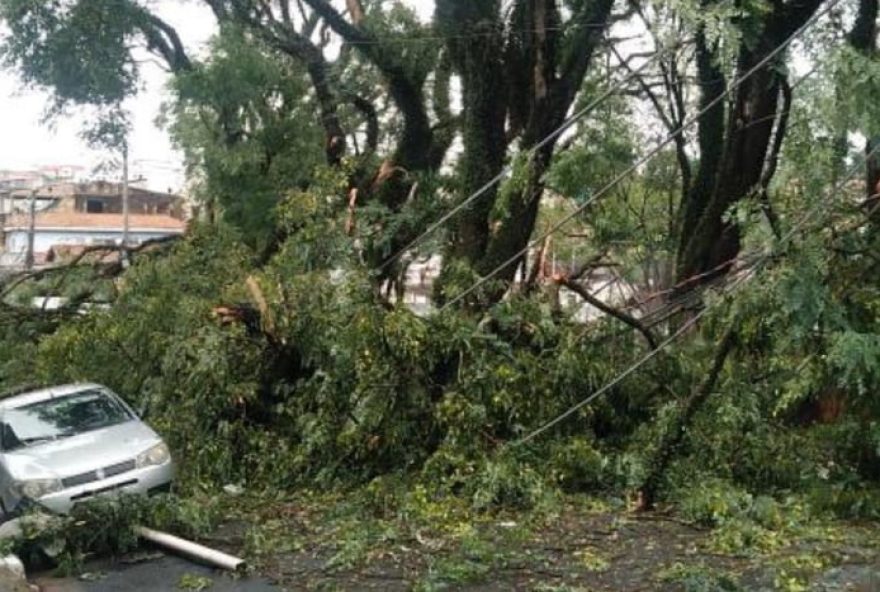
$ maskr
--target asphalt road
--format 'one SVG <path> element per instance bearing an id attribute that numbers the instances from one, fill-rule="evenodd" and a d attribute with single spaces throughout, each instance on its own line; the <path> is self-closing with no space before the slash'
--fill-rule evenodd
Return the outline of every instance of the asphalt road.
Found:
<path id="1" fill-rule="evenodd" d="M 147 560 L 131 563 L 107 563 L 103 562 L 87 565 L 85 574 L 78 578 L 55 578 L 48 575 L 31 575 L 30 581 L 40 586 L 43 592 L 145 592 L 174 591 L 183 589 L 180 584 L 188 579 L 193 585 L 197 582 L 196 578 L 207 578 L 204 583 L 210 580 L 211 586 L 203 589 L 210 592 L 279 592 L 279 588 L 262 579 L 251 577 L 236 579 L 225 573 L 174 556 L 164 555 L 158 556 L 154 554 Z"/>

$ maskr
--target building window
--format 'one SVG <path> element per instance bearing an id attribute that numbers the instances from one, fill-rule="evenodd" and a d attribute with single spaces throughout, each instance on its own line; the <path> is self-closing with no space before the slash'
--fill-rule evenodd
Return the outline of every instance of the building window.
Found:
<path id="1" fill-rule="evenodd" d="M 99 200 L 88 199 L 86 205 L 86 213 L 104 213 L 104 201 Z"/>

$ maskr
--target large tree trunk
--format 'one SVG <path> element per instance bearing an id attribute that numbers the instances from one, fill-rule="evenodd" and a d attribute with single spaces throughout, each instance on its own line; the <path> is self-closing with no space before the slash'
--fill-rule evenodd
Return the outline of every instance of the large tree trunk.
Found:
<path id="1" fill-rule="evenodd" d="M 525 6 L 521 25 L 515 17 L 512 23 L 530 32 L 525 37 L 524 54 L 519 61 L 527 63 L 528 83 L 520 88 L 527 92 L 522 98 L 512 98 L 511 120 L 518 111 L 525 122 L 521 142 L 524 148 L 534 147 L 555 131 L 565 120 L 582 84 L 594 54 L 601 43 L 610 21 L 614 0 L 593 0 L 583 3 L 579 12 L 569 22 L 578 32 L 562 47 L 559 10 L 554 0 L 530 0 Z M 533 156 L 529 163 L 527 180 L 517 195 L 512 196 L 502 219 L 490 221 L 491 232 L 485 256 L 476 268 L 483 273 L 492 272 L 506 262 L 510 262 L 494 277 L 505 286 L 513 280 L 520 259 L 512 260 L 515 255 L 527 247 L 533 233 L 544 189 L 543 178 L 550 165 L 556 145 L 556 140 L 545 143 Z M 503 295 L 504 289 L 498 289 L 491 296 L 495 300 Z M 512 60 L 511 67 L 518 68 L 517 60 Z"/>
<path id="2" fill-rule="evenodd" d="M 575 13 L 563 28 L 557 0 L 524 0 L 516 4 L 509 20 L 510 31 L 504 46 L 497 0 L 481 3 L 470 0 L 440 0 L 437 6 L 438 21 L 457 25 L 460 31 L 477 28 L 488 34 L 466 43 L 452 37 L 450 47 L 463 82 L 464 117 L 461 195 L 472 195 L 502 170 L 508 142 L 518 138 L 520 148 L 526 150 L 536 146 L 563 123 L 578 93 L 592 58 L 608 26 L 614 0 L 587 0 Z M 498 300 L 506 290 L 502 288 L 512 280 L 520 260 L 510 261 L 526 247 L 533 233 L 544 188 L 543 179 L 553 156 L 555 140 L 542 146 L 529 162 L 525 181 L 511 191 L 490 189 L 457 219 L 448 263 L 462 259 L 482 275 L 493 272 L 505 262 L 512 262 L 494 276 L 502 287 L 489 294 L 489 301 Z"/>
<path id="3" fill-rule="evenodd" d="M 462 87 L 463 119 L 462 126 L 465 154 L 461 161 L 460 176 L 463 197 L 469 195 L 483 187 L 503 170 L 507 144 L 505 135 L 506 103 L 503 99 L 506 95 L 506 83 L 503 64 L 504 50 L 503 25 L 499 18 L 500 5 L 498 0 L 479 2 L 452 0 L 437 0 L 435 17 L 436 22 L 449 36 L 448 46 L 453 65 L 461 77 Z M 472 264 L 480 259 L 485 251 L 489 232 L 489 216 L 497 194 L 497 187 L 491 186 L 453 221 L 454 229 L 449 255 L 455 259 L 462 259 Z"/>
<path id="4" fill-rule="evenodd" d="M 693 198 L 687 203 L 679 250 L 677 274 L 681 293 L 727 272 L 740 249 L 740 234 L 737 225 L 724 219 L 731 207 L 747 197 L 759 195 L 762 184 L 769 180 L 763 175 L 775 124 L 779 117 L 784 77 L 774 59 L 751 75 L 736 90 L 725 130 L 724 149 L 713 178 L 701 180 L 702 186 L 695 184 Z M 773 11 L 761 19 L 759 39 L 752 43 L 743 43 L 737 63 L 738 77 L 746 74 L 784 42 L 815 13 L 822 0 L 809 0 L 795 3 L 775 3 Z M 714 131 L 706 135 L 717 139 L 717 120 L 710 118 L 700 124 L 713 126 Z M 712 188 L 708 195 L 701 194 L 708 185 Z"/>
<path id="5" fill-rule="evenodd" d="M 477 270 L 482 274 L 491 273 L 506 263 L 508 264 L 495 275 L 500 287 L 490 295 L 490 300 L 496 300 L 502 296 L 506 290 L 505 286 L 511 282 L 522 259 L 511 259 L 528 245 L 534 230 L 544 190 L 543 178 L 550 165 L 556 142 L 551 142 L 536 153 L 527 165 L 526 178 L 522 188 L 512 194 L 504 205 L 506 209 L 502 218 L 492 222 L 487 248 L 484 255 L 477 265 Z"/>
<path id="6" fill-rule="evenodd" d="M 681 213 L 678 260 L 679 270 L 685 265 L 681 259 L 687 251 L 687 247 L 714 192 L 723 152 L 725 132 L 725 102 L 716 100 L 724 92 L 726 85 L 725 76 L 706 40 L 704 32 L 701 27 L 696 36 L 696 61 L 700 92 L 699 110 L 709 109 L 698 119 L 698 142 L 700 157 L 697 173 L 690 188 L 688 188 L 686 200 L 679 209 Z"/>
<path id="7" fill-rule="evenodd" d="M 737 225 L 724 219 L 729 208 L 751 193 L 759 186 L 777 114 L 780 91 L 780 75 L 771 66 L 760 70 L 738 88 L 728 122 L 728 135 L 711 194 L 690 234 L 682 237 L 685 247 L 679 261 L 678 278 L 680 282 L 697 275 L 707 274 L 706 280 L 717 274 L 723 274 L 739 251 L 740 237 Z M 745 72 L 764 56 L 743 48 L 739 61 L 739 72 Z"/>

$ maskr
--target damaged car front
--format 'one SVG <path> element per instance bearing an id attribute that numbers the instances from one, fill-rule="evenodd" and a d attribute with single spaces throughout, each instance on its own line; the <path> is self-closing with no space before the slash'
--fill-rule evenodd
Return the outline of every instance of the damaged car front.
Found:
<path id="1" fill-rule="evenodd" d="M 29 392 L 0 401 L 0 507 L 7 518 L 34 506 L 57 513 L 67 513 L 75 505 L 101 495 L 125 493 L 148 494 L 169 490 L 174 474 L 174 468 L 167 445 L 119 397 L 103 386 L 88 384 L 61 386 Z"/>

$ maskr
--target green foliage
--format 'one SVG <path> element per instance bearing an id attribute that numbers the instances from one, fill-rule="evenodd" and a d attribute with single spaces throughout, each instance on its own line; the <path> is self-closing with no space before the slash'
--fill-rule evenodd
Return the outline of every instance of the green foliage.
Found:
<path id="1" fill-rule="evenodd" d="M 207 577 L 186 573 L 181 576 L 177 586 L 181 590 L 187 590 L 199 592 L 209 589 L 213 584 L 212 580 Z"/>
<path id="2" fill-rule="evenodd" d="M 4 392 L 15 388 L 23 384 L 33 384 L 33 363 L 36 353 L 38 340 L 46 333 L 54 330 L 58 324 L 41 319 L 29 322 L 23 322 L 16 318 L 0 321 L 0 390 Z"/>
<path id="3" fill-rule="evenodd" d="M 557 158 L 547 176 L 550 187 L 572 197 L 577 196 L 579 201 L 584 201 L 612 180 L 635 161 L 641 133 L 633 123 L 633 112 L 626 100 L 619 96 L 613 95 L 596 107 L 597 111 L 591 116 L 580 121 L 577 126 L 577 135 L 571 146 Z M 597 98 L 607 92 L 611 80 L 605 71 L 597 68 L 585 81 L 575 109 L 579 110 L 595 103 Z"/>
<path id="4" fill-rule="evenodd" d="M 601 489 L 607 482 L 605 478 L 609 463 L 609 458 L 596 448 L 594 443 L 581 438 L 572 438 L 566 442 L 558 444 L 551 454 L 557 472 L 556 480 L 565 489 L 577 491 L 587 491 Z"/>
<path id="5" fill-rule="evenodd" d="M 237 451 L 229 445 L 241 437 L 236 423 L 232 428 L 225 427 L 231 417 L 238 417 L 249 401 L 255 401 L 263 361 L 259 358 L 266 344 L 249 338 L 242 330 L 223 331 L 211 317 L 211 307 L 240 301 L 245 292 L 244 281 L 250 258 L 229 230 L 202 229 L 176 247 L 168 258 L 140 261 L 124 277 L 117 300 L 108 312 L 95 312 L 70 323 L 40 343 L 32 375 L 45 383 L 92 381 L 108 384 L 136 408 L 146 411 L 147 417 L 169 440 L 185 465 L 191 449 L 193 461 L 201 462 L 212 478 L 225 479 L 223 468 L 233 463 Z M 192 438 L 194 433 L 221 435 L 213 447 Z M 195 482 L 205 478 L 193 463 L 186 472 Z"/>
<path id="6" fill-rule="evenodd" d="M 4 0 L 0 5 L 0 18 L 9 28 L 1 49 L 6 66 L 16 68 L 26 83 L 54 92 L 56 110 L 70 104 L 115 105 L 134 92 L 138 77 L 137 64 L 128 51 L 140 24 L 144 24 L 146 16 L 138 6 L 127 0 L 96 0 L 72 2 L 46 2 L 39 0 Z"/>
<path id="7" fill-rule="evenodd" d="M 315 123 L 313 102 L 303 99 L 309 94 L 304 67 L 281 57 L 232 26 L 225 26 L 211 44 L 207 59 L 173 80 L 178 100 L 167 108 L 165 117 L 169 124 L 172 137 L 185 154 L 188 168 L 202 172 L 197 193 L 205 204 L 219 206 L 226 221 L 239 228 L 248 242 L 261 249 L 270 245 L 275 229 L 275 208 L 288 192 L 308 183 L 314 168 L 321 162 L 320 129 Z"/>
<path id="8" fill-rule="evenodd" d="M 880 383 L 880 341 L 880 334 L 870 333 L 860 333 L 852 330 L 835 333 L 829 336 L 830 345 L 828 355 L 831 372 L 839 377 L 837 382 L 842 385 L 851 386 L 859 396 L 868 395 L 873 385 Z"/>
<path id="9" fill-rule="evenodd" d="M 110 311 L 91 314 L 67 324 L 58 332 L 41 343 L 36 372 L 42 381 L 74 381 L 90 379 L 104 383 L 118 391 L 137 407 L 145 403 L 150 384 L 158 380 L 161 362 L 169 347 L 179 343 L 181 336 L 192 334 L 196 328 L 209 323 L 210 307 L 216 304 L 227 287 L 241 281 L 250 255 L 235 242 L 233 232 L 204 229 L 175 247 L 171 257 L 140 262 L 127 273 L 119 286 L 119 295 Z"/>
<path id="10" fill-rule="evenodd" d="M 744 261 L 773 250 L 779 254 L 733 296 L 735 317 L 720 311 L 592 403 L 524 447 L 517 440 L 579 403 L 644 355 L 644 344 L 612 319 L 581 324 L 557 311 L 544 295 L 514 294 L 489 307 L 484 296 L 507 288 L 492 282 L 464 308 L 422 317 L 386 301 L 376 268 L 449 206 L 446 194 L 460 179 L 429 170 L 402 173 L 417 186 L 399 209 L 366 192 L 355 213 L 356 232 L 347 228 L 349 190 L 363 186 L 381 155 L 364 153 L 333 168 L 322 164 L 322 130 L 307 68 L 260 41 L 260 36 L 225 23 L 203 60 L 175 77 L 166 119 L 192 171 L 198 171 L 197 198 L 223 215 L 220 224 L 196 228 L 165 256 L 139 258 L 117 281 L 97 280 L 94 270 L 71 271 L 64 288 L 72 299 L 87 294 L 112 306 L 76 317 L 20 316 L 31 296 L 57 294 L 55 279 L 26 283 L 10 295 L 0 323 L 0 384 L 86 380 L 106 383 L 147 415 L 173 448 L 188 493 L 236 482 L 256 490 L 368 483 L 369 508 L 380 515 L 401 512 L 429 519 L 460 515 L 454 501 L 482 512 L 551 506 L 558 490 L 626 495 L 642 482 L 659 441 L 710 368 L 713 343 L 733 317 L 738 341 L 705 407 L 695 417 L 665 483 L 665 492 L 692 521 L 717 528 L 717 546 L 731 552 L 775 546 L 787 522 L 784 492 L 803 492 L 817 508 L 848 516 L 875 516 L 880 437 L 875 387 L 880 381 L 880 302 L 875 281 L 876 229 L 865 225 L 851 191 L 826 199 L 822 190 L 839 166 L 836 144 L 842 124 L 829 116 L 839 93 L 827 73 L 800 93 L 772 199 L 784 231 L 798 230 L 780 245 L 755 202 L 744 202 L 729 213 L 742 232 Z M 0 14 L 11 28 L 4 55 L 33 84 L 55 88 L 59 102 L 98 103 L 109 113 L 132 91 L 138 74 L 125 49 L 145 22 L 136 4 L 122 0 L 52 3 L 4 0 Z M 603 253 L 634 288 L 649 293 L 670 284 L 682 189 L 676 154 L 666 151 L 573 222 L 572 236 L 555 239 L 559 259 Z M 628 167 L 645 151 L 631 102 L 617 96 L 580 125 L 541 181 L 560 196 L 543 205 L 537 227 L 548 229 Z M 728 69 L 742 43 L 753 44 L 768 3 L 678 1 L 658 7 L 675 12 L 685 33 L 700 25 Z M 364 27 L 376 34 L 417 36 L 394 60 L 419 89 L 434 67 L 438 43 L 410 10 L 395 2 L 370 4 Z M 876 63 L 861 56 L 843 56 L 838 70 L 857 118 L 847 126 L 870 130 Z M 485 222 L 513 224 L 536 164 L 523 153 L 517 156 Z M 360 54 L 346 46 L 330 73 L 362 95 L 383 96 Z M 463 294 L 485 271 L 458 259 L 446 264 L 435 298 L 442 303 Z M 461 583 L 482 578 L 491 563 L 477 548 L 472 559 L 434 564 L 437 582 Z M 370 541 L 390 531 L 353 528 L 351 536 L 337 549 L 328 567 L 342 569 L 364 559 Z M 834 430 L 811 425 L 810 405 L 831 393 L 844 404 Z M 280 537 L 276 522 L 248 533 L 249 549 L 260 556 Z M 607 72 L 598 71 L 584 83 L 578 109 L 607 90 Z M 212 315 L 216 307 L 237 305 L 252 314 L 247 322 L 223 322 Z M 73 541 L 72 546 L 111 550 L 127 546 L 126 538 Z M 101 125 L 94 137 L 117 146 L 125 126 Z M 423 244 L 415 256 L 440 252 L 453 236 Z M 339 111 L 351 129 L 360 129 L 359 117 L 347 106 Z M 671 334 L 682 325 L 676 320 L 653 327 L 658 336 Z M 423 488 L 404 492 L 397 478 L 417 478 Z M 379 151 L 393 142 L 394 128 L 381 135 Z M 384 123 L 396 114 L 387 104 L 378 106 Z M 800 217 L 819 205 L 824 215 L 805 221 Z"/>
<path id="11" fill-rule="evenodd" d="M 504 223 L 509 222 L 515 205 L 512 200 L 522 200 L 527 187 L 534 164 L 534 156 L 524 151 L 515 155 L 510 166 L 511 171 L 509 176 L 501 185 L 498 192 L 498 198 L 495 200 L 490 220 Z"/>
<path id="12" fill-rule="evenodd" d="M 544 502 L 550 493 L 544 480 L 536 470 L 508 456 L 503 456 L 498 459 L 487 460 L 483 466 L 477 468 L 475 478 L 468 483 L 468 491 L 476 508 L 483 509 L 495 506 L 530 508 Z"/>
<path id="13" fill-rule="evenodd" d="M 211 505 L 195 499 L 184 499 L 169 495 L 161 495 L 150 498 L 139 496 L 123 496 L 110 500 L 98 500 L 76 505 L 68 516 L 55 516 L 39 513 L 26 514 L 21 518 L 22 536 L 4 542 L 24 557 L 29 557 L 40 549 L 49 551 L 62 571 L 69 573 L 78 571 L 90 556 L 117 556 L 132 550 L 139 544 L 136 527 L 143 526 L 163 530 L 172 530 L 183 536 L 195 537 L 205 533 L 213 527 L 216 517 L 212 512 Z"/>
<path id="14" fill-rule="evenodd" d="M 851 119 L 846 123 L 870 137 L 880 133 L 876 123 L 880 115 L 874 98 L 880 90 L 880 65 L 875 57 L 869 56 L 846 45 L 833 55 L 833 59 L 839 83 L 838 100 L 843 101 L 838 107 L 843 111 L 838 115 Z"/>
<path id="15" fill-rule="evenodd" d="M 707 480 L 690 487 L 680 505 L 683 515 L 689 519 L 706 526 L 717 526 L 727 522 L 749 516 L 752 509 L 757 506 L 759 514 L 763 515 L 773 512 L 769 508 L 773 501 L 762 497 L 760 501 L 755 500 L 752 495 L 726 482 L 718 480 Z"/>
<path id="16" fill-rule="evenodd" d="M 712 568 L 701 565 L 687 565 L 680 563 L 676 563 L 661 572 L 658 576 L 659 581 L 679 584 L 685 592 L 738 592 L 742 590 L 736 577 Z"/>

